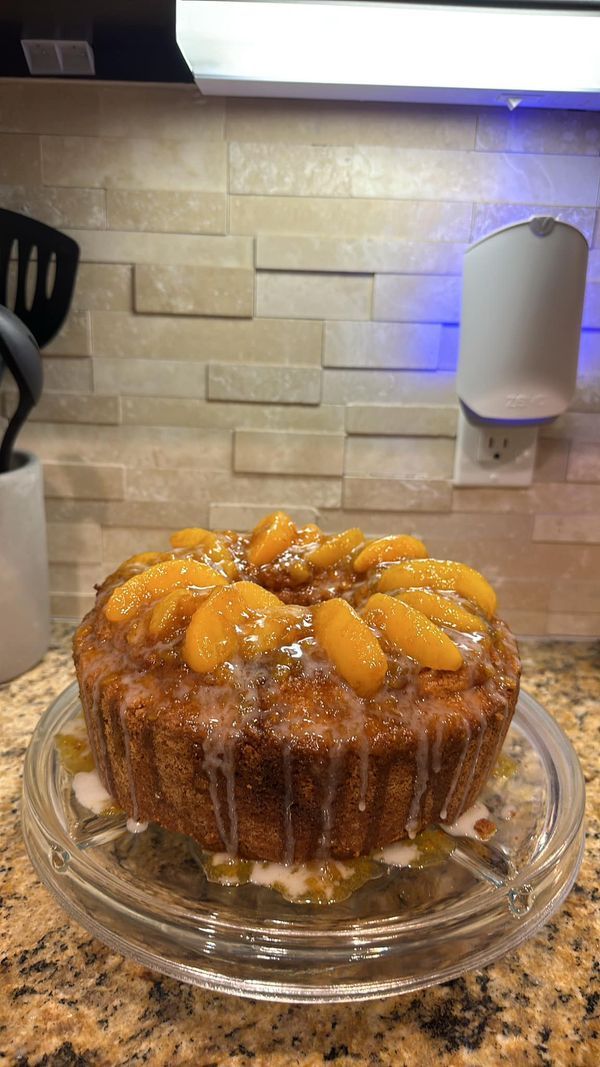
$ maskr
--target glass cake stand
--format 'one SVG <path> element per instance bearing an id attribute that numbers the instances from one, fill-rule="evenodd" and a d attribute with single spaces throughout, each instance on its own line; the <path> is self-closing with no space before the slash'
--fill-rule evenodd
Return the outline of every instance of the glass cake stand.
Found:
<path id="1" fill-rule="evenodd" d="M 584 842 L 584 780 L 574 749 L 550 715 L 531 697 L 522 693 L 504 748 L 515 769 L 511 777 L 491 779 L 482 797 L 499 829 L 488 843 L 452 837 L 453 852 L 426 868 L 383 868 L 382 878 L 367 883 L 344 902 L 327 905 L 291 904 L 269 888 L 252 885 L 229 887 L 207 881 L 192 840 L 151 825 L 144 834 L 129 834 L 124 815 L 96 816 L 78 805 L 54 741 L 82 713 L 75 682 L 43 714 L 34 732 L 25 761 L 22 816 L 24 839 L 32 862 L 42 881 L 74 919 L 114 950 L 154 970 L 215 991 L 269 1000 L 323 1003 L 364 1000 L 414 991 L 484 966 L 530 937 L 559 907 L 574 883 L 581 861 Z"/>

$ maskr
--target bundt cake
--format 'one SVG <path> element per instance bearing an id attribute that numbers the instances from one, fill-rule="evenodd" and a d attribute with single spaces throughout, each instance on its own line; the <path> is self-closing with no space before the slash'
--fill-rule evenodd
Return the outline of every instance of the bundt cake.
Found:
<path id="1" fill-rule="evenodd" d="M 520 667 L 516 644 L 506 625 L 495 617 L 496 594 L 480 574 L 461 563 L 430 559 L 422 542 L 405 534 L 368 541 L 358 528 L 328 537 L 314 524 L 299 529 L 284 512 L 267 516 L 251 534 L 190 528 L 174 533 L 170 552 L 141 554 L 128 560 L 99 587 L 95 606 L 81 623 L 74 638 L 75 665 L 91 745 L 101 782 L 130 819 L 155 822 L 193 837 L 205 850 L 282 863 L 362 856 L 421 831 L 431 823 L 453 822 L 476 800 L 497 759 L 517 701 Z"/>

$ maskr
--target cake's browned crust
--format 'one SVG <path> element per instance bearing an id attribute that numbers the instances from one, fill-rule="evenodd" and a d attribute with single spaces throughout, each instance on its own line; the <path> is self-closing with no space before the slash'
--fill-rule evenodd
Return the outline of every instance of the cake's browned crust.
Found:
<path id="1" fill-rule="evenodd" d="M 278 672 L 273 658 L 257 668 L 248 682 L 252 705 L 241 713 L 243 687 L 200 678 L 177 657 L 137 658 L 120 630 L 107 622 L 101 609 L 115 578 L 101 589 L 97 603 L 76 632 L 74 651 L 84 713 L 100 778 L 117 803 L 134 819 L 159 823 L 169 829 L 189 834 L 207 850 L 237 852 L 239 856 L 281 862 L 302 861 L 329 854 L 342 859 L 366 854 L 441 821 L 453 822 L 477 798 L 497 759 L 517 701 L 520 667 L 515 643 L 504 624 L 493 619 L 488 635 L 460 671 L 406 670 L 402 663 L 390 664 L 400 681 L 372 700 L 359 702 L 335 671 L 322 669 L 318 659 L 310 673 Z M 316 600 L 315 589 L 305 591 L 305 603 Z"/>

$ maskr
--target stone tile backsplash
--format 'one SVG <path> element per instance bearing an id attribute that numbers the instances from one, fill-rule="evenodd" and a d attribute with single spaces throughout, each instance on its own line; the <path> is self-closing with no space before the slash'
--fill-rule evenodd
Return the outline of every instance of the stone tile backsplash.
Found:
<path id="1" fill-rule="evenodd" d="M 332 533 L 359 524 L 368 534 L 408 532 L 424 537 L 432 554 L 460 558 L 483 570 L 498 588 L 501 611 L 519 633 L 590 635 L 600 633 L 600 116 L 595 113 L 304 101 L 205 99 L 191 86 L 150 86 L 0 81 L 0 205 L 36 217 L 71 234 L 81 246 L 81 262 L 72 308 L 61 333 L 45 351 L 45 393 L 19 441 L 44 460 L 53 607 L 57 615 L 81 615 L 91 602 L 93 583 L 128 554 L 163 545 L 169 531 L 185 524 L 248 529 L 269 509 L 286 508 L 299 523 L 317 522 Z M 455 384 L 463 252 L 485 233 L 534 214 L 553 214 L 579 227 L 592 245 L 577 391 L 570 411 L 541 432 L 534 485 L 521 490 L 454 488 L 451 481 L 457 417 Z M 15 391 L 4 375 L 0 415 L 13 410 Z"/>

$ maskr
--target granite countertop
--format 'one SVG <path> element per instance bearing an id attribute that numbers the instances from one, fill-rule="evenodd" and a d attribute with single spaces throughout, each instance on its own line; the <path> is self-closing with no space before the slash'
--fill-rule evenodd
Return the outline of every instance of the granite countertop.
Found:
<path id="1" fill-rule="evenodd" d="M 590 1066 L 600 1063 L 600 969 L 597 928 L 600 862 L 598 763 L 599 754 L 600 648 L 590 643 L 523 642 L 524 688 L 552 711 L 575 745 L 585 773 L 588 793 L 588 828 L 586 853 L 578 881 L 563 907 L 535 937 L 495 964 L 421 993 L 355 1005 L 307 1006 L 263 1003 L 214 994 L 162 977 L 115 954 L 67 917 L 39 881 L 28 861 L 21 837 L 19 815 L 23 756 L 32 730 L 49 701 L 72 680 L 69 625 L 56 624 L 50 651 L 37 667 L 19 679 L 0 687 L 0 934 L 0 1064 L 12 1067 L 112 1067 L 129 1064 L 253 1067 L 310 1067 L 331 1062 L 358 1065 L 474 1065 L 488 1067 L 492 1064 Z"/>

